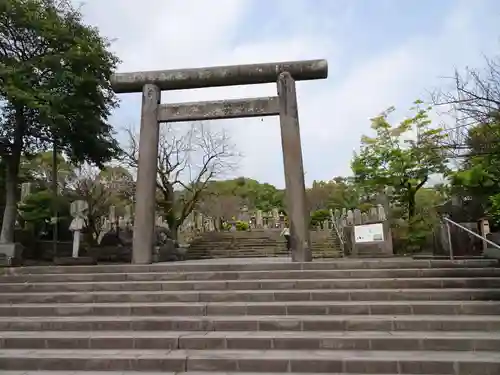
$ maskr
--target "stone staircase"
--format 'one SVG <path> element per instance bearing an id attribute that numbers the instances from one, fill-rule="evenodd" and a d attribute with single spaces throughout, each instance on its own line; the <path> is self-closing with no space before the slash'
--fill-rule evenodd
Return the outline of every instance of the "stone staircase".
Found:
<path id="1" fill-rule="evenodd" d="M 280 257 L 287 256 L 286 246 L 284 238 L 280 236 L 281 229 L 253 229 L 252 231 L 230 232 L 207 232 L 200 235 L 191 242 L 187 255 L 189 260 L 200 259 L 235 258 L 260 257 Z M 337 258 L 341 256 L 340 246 L 337 239 L 332 236 L 331 231 L 319 230 L 321 231 L 311 231 L 311 246 L 314 259 L 329 258 Z"/>
<path id="2" fill-rule="evenodd" d="M 500 375 L 500 271 L 497 261 L 480 259 L 464 261 L 399 259 L 319 261 L 308 263 L 291 263 L 281 259 L 242 259 L 185 262 L 150 265 L 115 265 L 60 267 L 0 268 L 0 375 L 76 374 L 90 375 L 100 371 L 107 375 L 130 374 L 143 375 L 164 374 L 203 375 L 249 373 L 369 374 Z"/>

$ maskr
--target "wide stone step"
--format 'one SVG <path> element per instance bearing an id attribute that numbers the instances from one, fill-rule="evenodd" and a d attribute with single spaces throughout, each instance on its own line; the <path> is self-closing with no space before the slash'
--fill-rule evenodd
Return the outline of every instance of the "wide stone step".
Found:
<path id="1" fill-rule="evenodd" d="M 275 270 L 314 270 L 347 269 L 427 268 L 477 268 L 498 266 L 498 260 L 490 259 L 456 260 L 420 260 L 392 258 L 381 260 L 358 260 L 324 261 L 302 263 L 294 262 L 284 262 L 281 258 L 271 262 L 238 262 L 230 263 L 208 262 L 178 262 L 166 264 L 142 265 L 110 265 L 88 266 L 67 266 L 4 268 L 0 268 L 0 275 L 41 274 L 91 273 L 170 272 L 217 271 L 252 271 Z"/>
<path id="2" fill-rule="evenodd" d="M 234 248 L 234 244 L 229 243 L 221 244 L 214 243 L 198 245 L 200 244 L 192 244 L 189 248 L 188 252 L 211 252 L 222 253 L 226 251 L 237 252 L 243 252 L 247 251 L 251 252 L 268 251 L 272 252 L 275 251 L 286 251 L 286 244 L 283 242 L 272 244 L 265 241 L 263 242 L 248 242 L 244 244 L 239 244 L 237 248 Z M 314 243 L 310 246 L 312 250 L 332 248 L 337 247 L 333 241 L 322 241 L 324 242 Z"/>
<path id="3" fill-rule="evenodd" d="M 172 350 L 181 349 L 191 350 L 212 349 L 261 350 L 265 349 L 286 350 L 372 350 L 417 351 L 421 350 L 434 351 L 500 351 L 500 332 L 376 332 L 370 331 L 344 332 L 234 332 L 208 332 L 204 333 L 172 331 L 168 332 L 136 331 L 61 332 L 56 331 L 22 332 L 5 331 L 0 333 L 0 348 L 5 349 L 166 349 Z"/>
<path id="4" fill-rule="evenodd" d="M 96 371 L 74 371 L 70 372 L 64 371 L 50 371 L 49 374 L 45 371 L 38 371 L 2 371 L 2 375 L 212 375 L 215 373 L 211 372 L 198 371 L 180 372 L 171 372 L 167 371 L 155 372 L 143 371 L 139 372 L 133 371 L 102 371 L 104 372 Z M 217 372 L 218 375 L 253 375 L 257 374 L 262 375 L 290 375 L 290 372 L 283 373 L 281 372 L 237 372 L 229 371 L 231 372 L 224 371 L 226 372 Z M 294 372 L 295 375 L 346 375 L 346 373 L 302 373 Z M 379 375 L 399 375 L 397 374 L 376 374 Z M 348 375 L 361 375 L 351 373 Z M 432 374 L 435 375 L 445 375 L 443 374 Z"/>
<path id="5" fill-rule="evenodd" d="M 368 303 L 353 301 L 305 301 L 297 302 L 290 301 L 286 302 L 255 302 L 171 303 L 94 303 L 84 304 L 80 303 L 68 304 L 16 304 L 0 305 L 0 316 L 80 316 L 85 315 L 104 316 L 168 316 L 185 315 L 189 316 L 232 315 L 381 315 L 387 314 L 414 315 L 436 314 L 443 315 L 458 315 L 462 314 L 475 315 L 491 315 L 500 314 L 500 301 L 414 301 L 410 302 L 402 301 L 375 301 Z"/>
<path id="6" fill-rule="evenodd" d="M 2 371 L 2 375 L 214 375 L 213 372 L 194 371 L 184 372 L 171 372 L 167 371 L 155 372 L 143 371 L 139 372 L 133 371 L 102 371 L 104 372 L 96 371 L 74 371 L 70 372 L 66 371 L 50 371 L 49 374 L 45 371 L 33 371 Z M 266 372 L 228 372 L 218 372 L 217 375 L 253 375 L 257 374 L 262 375 L 290 375 L 290 372 L 283 373 L 279 372 L 274 372 L 270 373 Z M 295 375 L 346 375 L 346 373 L 302 373 L 294 372 Z M 399 375 L 397 374 L 377 374 L 380 375 Z M 361 374 L 350 374 L 348 375 L 359 375 Z M 435 374 L 438 375 L 444 375 L 442 374 Z"/>
<path id="7" fill-rule="evenodd" d="M 466 315 L 377 315 L 370 316 L 362 315 L 338 315 L 280 316 L 266 315 L 264 316 L 70 316 L 30 317 L 0 317 L 0 331 L 147 331 L 287 331 L 315 331 L 319 332 L 336 331 L 459 331 L 484 331 L 488 332 L 500 331 L 500 315 L 484 315 L 480 316 Z"/>
<path id="8" fill-rule="evenodd" d="M 239 252 L 234 252 L 230 251 L 213 253 L 214 252 L 207 252 L 203 252 L 193 253 L 189 253 L 185 256 L 187 260 L 215 259 L 238 258 L 253 258 L 258 257 L 262 258 L 269 257 L 269 258 L 286 256 L 288 254 L 286 251 L 280 252 L 269 251 L 265 251 Z M 322 249 L 313 249 L 312 254 L 312 259 L 325 259 L 340 258 L 340 251 L 333 249 Z"/>
<path id="9" fill-rule="evenodd" d="M 188 281 L 118 281 L 104 283 L 100 282 L 58 283 L 38 283 L 34 284 L 24 283 L 1 283 L 0 294 L 25 292 L 34 293 L 61 292 L 123 291 L 175 291 L 204 290 L 260 290 L 311 289 L 387 289 L 438 288 L 500 288 L 500 277 L 482 277 L 480 278 L 386 278 L 371 279 L 367 278 L 357 279 L 308 279 L 298 280 L 294 279 L 230 280 L 208 280 L 201 282 L 192 280 Z"/>
<path id="10" fill-rule="evenodd" d="M 8 283 L 60 283 L 83 282 L 112 282 L 135 281 L 189 281 L 212 280 L 252 280 L 275 279 L 287 279 L 298 280 L 309 279 L 384 278 L 440 278 L 463 277 L 469 278 L 488 277 L 500 277 L 500 268 L 432 268 L 420 269 L 416 268 L 390 269 L 368 269 L 294 270 L 252 271 L 213 271 L 191 272 L 140 272 L 118 273 L 78 273 L 56 274 L 40 274 L 0 275 L 1 290 L 4 291 L 4 284 L 8 287 Z"/>
<path id="11" fill-rule="evenodd" d="M 448 289 L 425 289 L 338 289 L 330 290 L 326 289 L 318 290 L 260 290 L 184 291 L 138 291 L 94 292 L 38 293 L 0 293 L 0 303 L 93 303 L 116 302 L 257 302 L 300 301 L 350 301 L 425 300 L 437 301 L 450 300 L 474 300 L 495 301 L 500 300 L 500 289 L 470 289 L 466 288 Z"/>
<path id="12" fill-rule="evenodd" d="M 454 374 L 495 375 L 500 373 L 500 352 L 399 351 L 397 356 L 391 351 L 350 351 L 312 350 L 306 351 L 272 350 L 99 350 L 51 350 L 47 349 L 29 350 L 3 349 L 0 353 L 0 370 L 55 370 L 76 371 L 80 370 L 133 371 L 197 371 L 222 372 L 228 371 L 255 372 L 301 372 L 375 374 L 387 373 L 402 374 Z"/>

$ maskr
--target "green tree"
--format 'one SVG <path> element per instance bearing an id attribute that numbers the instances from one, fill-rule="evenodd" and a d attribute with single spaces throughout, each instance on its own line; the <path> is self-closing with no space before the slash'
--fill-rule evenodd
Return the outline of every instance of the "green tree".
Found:
<path id="1" fill-rule="evenodd" d="M 107 50 L 109 42 L 100 36 L 97 29 L 83 24 L 81 14 L 66 0 L 2 0 L 0 4 L 0 100 L 5 103 L 0 116 L 0 154 L 6 165 L 6 200 L 0 242 L 13 242 L 14 227 L 17 211 L 18 172 L 22 154 L 42 151 L 57 145 L 59 151 L 65 153 L 74 162 L 86 161 L 100 165 L 115 156 L 119 149 L 112 135 L 112 129 L 107 121 L 111 110 L 117 103 L 109 81 L 110 77 L 119 60 Z"/>
<path id="2" fill-rule="evenodd" d="M 500 222 L 500 123 L 489 123 L 474 126 L 469 129 L 466 141 L 467 152 L 458 170 L 451 174 L 452 192 L 456 195 L 463 198 L 468 201 L 473 201 L 473 207 L 468 207 L 472 211 L 472 216 L 479 216 L 488 213 L 492 216 L 495 222 Z"/>
<path id="3" fill-rule="evenodd" d="M 331 219 L 330 211 L 327 209 L 320 209 L 313 212 L 312 212 L 310 220 L 310 226 L 313 228 L 317 226 L 322 224 L 322 223 Z"/>
<path id="4" fill-rule="evenodd" d="M 418 107 L 421 102 L 417 101 L 416 107 L 412 108 L 414 115 L 394 126 L 389 123 L 388 117 L 395 109 L 391 108 L 371 120 L 371 126 L 377 135 L 373 137 L 363 136 L 361 151 L 353 156 L 352 167 L 356 181 L 364 185 L 370 192 L 374 193 L 388 186 L 393 187 L 397 198 L 408 218 L 412 219 L 416 213 L 416 194 L 425 184 L 433 174 L 444 174 L 448 172 L 446 155 L 440 146 L 443 136 L 441 129 L 432 127 L 428 114 L 429 109 L 422 109 Z"/>
<path id="5" fill-rule="evenodd" d="M 363 203 L 362 194 L 362 187 L 355 183 L 352 178 L 347 178 L 338 176 L 329 181 L 313 181 L 312 187 L 306 190 L 310 211 L 326 209 L 348 209 L 361 208 Z"/>
<path id="6" fill-rule="evenodd" d="M 22 219 L 30 225 L 32 231 L 38 236 L 52 225 L 52 209 L 57 206 L 58 214 L 58 225 L 71 222 L 71 219 L 69 211 L 70 206 L 70 202 L 67 196 L 63 195 L 55 197 L 50 190 L 46 189 L 32 193 L 23 201 L 19 203 L 19 212 Z"/>
<path id="7" fill-rule="evenodd" d="M 220 216 L 220 212 L 224 212 L 221 216 L 230 217 L 238 214 L 240 208 L 245 205 L 251 210 L 261 210 L 265 212 L 270 212 L 273 208 L 277 208 L 282 211 L 284 210 L 284 191 L 276 188 L 274 185 L 267 183 L 261 183 L 253 179 L 242 177 L 234 179 L 214 181 L 207 185 L 207 189 L 200 203 L 206 207 L 215 205 L 213 212 L 213 216 Z M 210 202 L 218 199 L 221 202 Z"/>
<path id="8" fill-rule="evenodd" d="M 26 181 L 32 182 L 42 188 L 50 189 L 53 177 L 53 150 L 48 151 L 26 156 L 21 158 L 19 177 Z M 56 159 L 57 184 L 60 192 L 66 189 L 71 182 L 75 178 L 74 167 L 65 159 L 63 155 L 59 153 Z"/>

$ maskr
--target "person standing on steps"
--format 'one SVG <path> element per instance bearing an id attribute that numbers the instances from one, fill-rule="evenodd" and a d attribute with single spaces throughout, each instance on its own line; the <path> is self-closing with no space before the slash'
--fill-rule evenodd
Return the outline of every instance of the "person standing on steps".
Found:
<path id="1" fill-rule="evenodd" d="M 290 230 L 288 226 L 288 223 L 285 223 L 285 225 L 282 231 L 281 232 L 280 236 L 282 236 L 285 238 L 286 242 L 286 246 L 288 254 L 290 255 L 291 249 L 291 245 Z"/>

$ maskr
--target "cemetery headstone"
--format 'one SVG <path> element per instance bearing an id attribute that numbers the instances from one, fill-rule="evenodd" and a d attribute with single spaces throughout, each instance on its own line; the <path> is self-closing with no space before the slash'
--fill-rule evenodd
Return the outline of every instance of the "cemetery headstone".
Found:
<path id="1" fill-rule="evenodd" d="M 21 201 L 23 201 L 31 194 L 31 190 L 32 184 L 31 182 L 21 183 Z"/>
<path id="2" fill-rule="evenodd" d="M 258 228 L 262 228 L 263 226 L 263 214 L 261 210 L 257 210 L 256 215 L 256 227 Z"/>
<path id="3" fill-rule="evenodd" d="M 111 224 L 111 228 L 112 227 L 116 224 L 117 220 L 116 213 L 116 208 L 113 204 L 109 209 L 109 220 Z"/>

